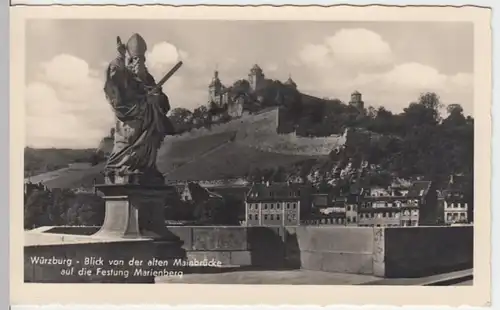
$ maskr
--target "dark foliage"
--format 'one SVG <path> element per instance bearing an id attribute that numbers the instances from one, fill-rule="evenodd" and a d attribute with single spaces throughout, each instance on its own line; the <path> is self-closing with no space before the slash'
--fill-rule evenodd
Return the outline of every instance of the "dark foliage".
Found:
<path id="1" fill-rule="evenodd" d="M 24 228 L 30 229 L 42 226 L 59 226 L 63 225 L 94 226 L 99 226 L 103 224 L 105 210 L 104 205 L 104 200 L 99 196 L 93 193 L 81 192 L 77 192 L 67 189 L 57 189 L 49 190 L 41 188 L 36 188 L 25 195 L 24 212 Z"/>

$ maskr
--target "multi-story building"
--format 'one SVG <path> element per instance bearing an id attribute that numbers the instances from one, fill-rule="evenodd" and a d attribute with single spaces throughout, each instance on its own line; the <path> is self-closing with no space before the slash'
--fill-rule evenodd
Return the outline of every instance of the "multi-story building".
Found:
<path id="1" fill-rule="evenodd" d="M 266 183 L 257 183 L 252 186 L 246 196 L 245 202 L 246 222 L 246 226 L 295 226 L 300 224 L 302 209 L 307 210 L 311 208 L 306 204 L 308 204 L 310 193 L 310 188 L 299 184 L 289 183 Z"/>
<path id="2" fill-rule="evenodd" d="M 360 199 L 358 214 L 359 219 L 358 222 L 359 226 L 374 226 L 381 227 L 402 226 L 439 225 L 439 212 L 437 206 L 437 193 L 431 181 L 414 181 L 408 189 L 392 187 L 388 189 L 378 188 L 369 188 Z"/>
<path id="3" fill-rule="evenodd" d="M 306 225 L 346 225 L 346 208 L 345 201 L 343 197 L 339 197 L 335 198 L 332 194 L 324 193 L 318 193 L 312 195 L 311 204 L 311 212 L 306 216 L 304 216 L 302 223 Z"/>
<path id="4" fill-rule="evenodd" d="M 462 176 L 455 176 L 451 175 L 448 185 L 446 189 L 442 191 L 440 199 L 442 199 L 444 216 L 444 223 L 450 225 L 448 224 L 463 223 L 468 223 L 473 220 L 469 217 L 470 213 L 470 197 L 467 196 L 466 186 L 467 184 Z"/>

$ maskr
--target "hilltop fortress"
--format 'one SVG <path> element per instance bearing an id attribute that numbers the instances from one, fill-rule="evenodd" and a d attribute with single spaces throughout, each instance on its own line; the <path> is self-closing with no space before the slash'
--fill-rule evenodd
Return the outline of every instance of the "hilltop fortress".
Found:
<path id="1" fill-rule="evenodd" d="M 251 105 L 266 106 L 272 105 L 277 106 L 283 105 L 287 94 L 299 94 L 301 103 L 305 104 L 324 101 L 324 99 L 302 93 L 298 89 L 297 85 L 291 76 L 283 83 L 277 80 L 268 79 L 259 65 L 255 64 L 250 70 L 248 74 L 248 78 L 236 81 L 232 86 L 227 86 L 222 83 L 219 76 L 219 72 L 215 69 L 213 77 L 208 86 L 208 107 L 213 111 L 218 111 L 213 114 L 226 114 L 232 118 L 240 117 L 245 110 L 251 110 Z M 364 111 L 364 104 L 361 93 L 354 91 L 351 95 L 349 105 L 353 106 L 360 112 Z"/>
<path id="2" fill-rule="evenodd" d="M 325 105 L 329 100 L 305 94 L 299 91 L 298 86 L 291 76 L 284 82 L 266 78 L 262 69 L 256 63 L 250 70 L 247 78 L 235 81 L 231 86 L 227 86 L 222 83 L 218 70 L 214 71 L 214 75 L 208 86 L 208 94 L 207 105 L 211 112 L 212 125 L 208 128 L 202 127 L 192 129 L 174 136 L 170 136 L 165 140 L 165 145 L 198 138 L 218 135 L 224 133 L 231 133 L 235 134 L 232 139 L 236 142 L 263 151 L 294 155 L 327 155 L 331 150 L 344 144 L 346 140 L 346 130 L 321 136 L 305 135 L 297 130 L 296 121 L 290 118 L 287 108 L 296 104 L 306 107 Z M 348 105 L 342 105 L 364 114 L 364 104 L 361 93 L 354 91 L 351 95 Z M 112 150 L 113 132 L 108 136 L 103 138 L 98 149 L 101 157 L 106 158 Z"/>

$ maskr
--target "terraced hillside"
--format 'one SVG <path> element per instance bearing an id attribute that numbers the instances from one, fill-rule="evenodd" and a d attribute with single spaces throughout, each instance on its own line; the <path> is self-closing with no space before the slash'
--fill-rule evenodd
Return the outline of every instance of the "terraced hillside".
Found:
<path id="1" fill-rule="evenodd" d="M 233 120 L 227 123 L 215 125 L 208 129 L 202 128 L 177 136 L 169 138 L 170 142 L 167 147 L 174 141 L 179 142 L 178 147 L 185 141 L 202 141 L 196 139 L 201 138 L 212 141 L 218 139 L 213 137 L 222 137 L 218 134 L 229 135 L 236 133 L 234 139 L 242 144 L 264 151 L 293 155 L 319 156 L 326 155 L 333 149 L 341 145 L 345 144 L 346 139 L 345 135 L 333 135 L 329 137 L 320 137 L 310 138 L 297 136 L 293 133 L 287 134 L 278 134 L 276 130 L 279 122 L 280 112 L 278 108 L 272 107 L 254 114 L 247 114 L 238 119 Z M 209 144 L 208 140 L 202 144 Z"/>
<path id="2" fill-rule="evenodd" d="M 168 181 L 207 180 L 214 180 L 239 177 L 244 175 L 256 168 L 263 169 L 290 165 L 307 159 L 318 158 L 318 156 L 291 155 L 262 151 L 255 148 L 244 145 L 238 142 L 229 142 L 212 151 L 198 157 L 196 160 L 177 168 L 167 173 L 164 168 L 160 166 L 161 171 L 165 173 Z"/>
<path id="3" fill-rule="evenodd" d="M 104 165 L 103 163 L 95 166 L 89 167 L 67 168 L 56 171 L 50 174 L 45 174 L 46 177 L 38 176 L 29 179 L 34 183 L 41 183 L 51 189 L 54 188 L 91 188 L 95 182 L 100 183 L 104 182 L 104 178 L 102 172 Z"/>
<path id="4" fill-rule="evenodd" d="M 228 131 L 206 136 L 183 140 L 178 139 L 166 138 L 158 154 L 158 165 L 161 169 L 163 173 L 167 173 L 172 170 L 195 161 L 199 157 L 220 147 L 233 140 L 236 134 L 236 131 Z"/>

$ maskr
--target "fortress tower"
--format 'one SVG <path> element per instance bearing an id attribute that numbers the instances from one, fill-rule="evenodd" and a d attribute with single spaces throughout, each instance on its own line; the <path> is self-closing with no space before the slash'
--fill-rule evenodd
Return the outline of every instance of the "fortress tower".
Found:
<path id="1" fill-rule="evenodd" d="M 214 70 L 214 75 L 211 82 L 210 83 L 208 88 L 209 92 L 209 94 L 208 103 L 213 102 L 218 105 L 216 106 L 221 106 L 223 102 L 223 93 L 224 87 L 221 82 L 219 78 L 219 74 L 217 70 L 215 72 Z"/>
<path id="2" fill-rule="evenodd" d="M 261 68 L 256 64 L 251 68 L 249 75 L 248 74 L 248 79 L 250 86 L 251 90 L 254 91 L 258 90 L 261 86 L 265 79 L 265 77 Z"/>
<path id="3" fill-rule="evenodd" d="M 295 83 L 291 77 L 291 75 L 289 75 L 289 77 L 287 81 L 285 81 L 284 85 L 291 86 L 289 87 L 297 88 L 297 84 Z"/>
<path id="4" fill-rule="evenodd" d="M 362 100 L 362 94 L 357 91 L 354 91 L 351 95 L 351 99 L 349 103 L 352 106 L 356 107 L 360 112 L 364 111 L 364 103 Z"/>

